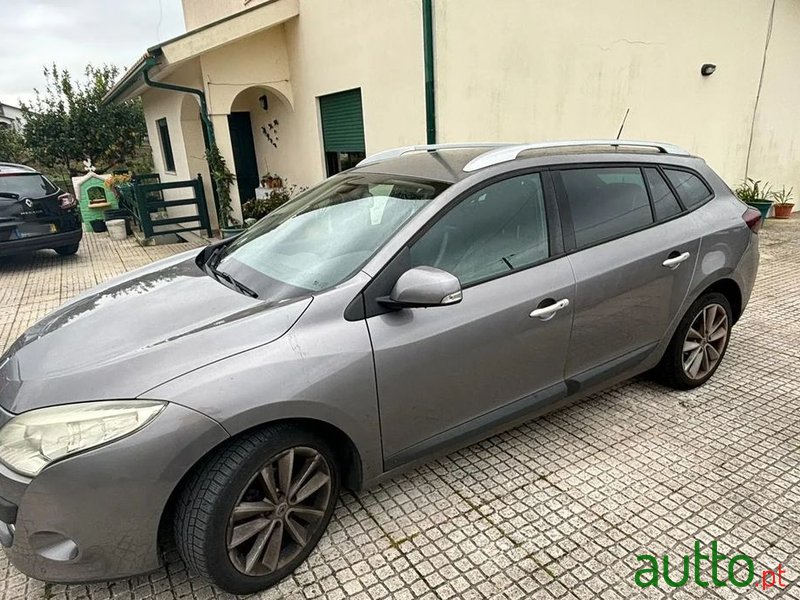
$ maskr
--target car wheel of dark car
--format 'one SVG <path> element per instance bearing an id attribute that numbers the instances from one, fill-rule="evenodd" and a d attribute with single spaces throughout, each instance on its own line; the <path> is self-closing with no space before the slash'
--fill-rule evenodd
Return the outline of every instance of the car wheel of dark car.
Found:
<path id="1" fill-rule="evenodd" d="M 79 249 L 79 244 L 74 244 L 55 248 L 55 250 L 58 254 L 62 256 L 66 256 L 73 255 L 77 253 Z"/>
<path id="2" fill-rule="evenodd" d="M 177 545 L 184 560 L 224 590 L 234 594 L 248 594 L 270 587 L 291 573 L 311 552 L 321 537 L 333 513 L 339 491 L 339 477 L 332 449 L 324 440 L 312 434 L 287 425 L 278 424 L 233 441 L 206 462 L 184 487 L 176 508 L 175 529 Z"/>
<path id="3" fill-rule="evenodd" d="M 721 363 L 728 345 L 732 322 L 732 310 L 729 300 L 720 292 L 706 293 L 694 302 L 682 319 L 656 371 L 657 376 L 663 383 L 678 389 L 692 389 L 705 383 L 714 373 Z"/>

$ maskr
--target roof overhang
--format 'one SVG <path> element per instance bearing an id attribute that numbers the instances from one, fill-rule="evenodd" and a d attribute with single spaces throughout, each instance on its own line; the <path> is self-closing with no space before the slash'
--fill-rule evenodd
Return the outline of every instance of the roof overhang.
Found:
<path id="1" fill-rule="evenodd" d="M 161 80 L 183 63 L 215 49 L 281 24 L 299 15 L 299 0 L 268 0 L 268 1 L 161 43 L 148 49 L 142 57 L 126 71 L 125 75 L 115 84 L 103 98 L 103 103 L 122 102 L 140 96 L 147 88 L 143 75 L 144 70 L 148 69 L 152 79 Z"/>

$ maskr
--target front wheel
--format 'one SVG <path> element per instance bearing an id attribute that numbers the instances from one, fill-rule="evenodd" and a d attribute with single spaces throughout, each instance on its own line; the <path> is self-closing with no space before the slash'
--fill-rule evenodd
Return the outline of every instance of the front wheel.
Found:
<path id="1" fill-rule="evenodd" d="M 175 524 L 176 541 L 183 559 L 220 588 L 232 594 L 249 594 L 268 588 L 288 575 L 305 560 L 322 536 L 333 513 L 339 492 L 339 477 L 333 452 L 325 439 L 285 425 L 275 425 L 233 441 L 214 456 L 193 476 L 184 489 L 177 506 Z"/>
<path id="2" fill-rule="evenodd" d="M 732 310 L 728 300 L 722 293 L 712 292 L 703 295 L 694 302 L 680 322 L 672 339 L 655 371 L 659 379 L 664 383 L 678 389 L 692 389 L 705 383 L 714 373 L 721 363 L 729 342 L 732 323 Z"/>

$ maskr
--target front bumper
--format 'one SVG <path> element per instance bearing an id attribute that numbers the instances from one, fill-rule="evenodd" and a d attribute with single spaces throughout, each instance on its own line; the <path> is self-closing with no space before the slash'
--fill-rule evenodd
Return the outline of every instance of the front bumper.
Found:
<path id="1" fill-rule="evenodd" d="M 101 447 L 53 463 L 32 480 L 17 474 L 0 463 L 0 497 L 8 508 L 0 511 L 0 539 L 12 564 L 28 576 L 51 582 L 81 582 L 128 577 L 159 568 L 158 535 L 160 520 L 170 496 L 189 469 L 212 448 L 227 439 L 228 435 L 218 423 L 192 410 L 170 403 L 154 421 L 135 433 Z M 5 412 L 1 417 L 5 422 L 12 416 Z M 14 523 L 4 520 L 14 517 Z"/>
<path id="2" fill-rule="evenodd" d="M 52 249 L 77 244 L 81 241 L 83 232 L 80 227 L 76 229 L 59 233 L 40 235 L 12 240 L 8 240 L 0 241 L 0 256 L 3 256 L 27 252 L 43 249 Z"/>

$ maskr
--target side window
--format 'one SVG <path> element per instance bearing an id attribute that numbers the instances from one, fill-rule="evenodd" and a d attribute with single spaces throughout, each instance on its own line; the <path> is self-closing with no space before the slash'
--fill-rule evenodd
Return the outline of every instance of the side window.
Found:
<path id="1" fill-rule="evenodd" d="M 579 168 L 560 171 L 572 219 L 577 247 L 581 248 L 616 237 L 653 223 L 652 211 L 641 171 L 638 167 L 604 167 L 600 168 Z"/>
<path id="2" fill-rule="evenodd" d="M 665 169 L 666 174 L 679 196 L 685 206 L 690 209 L 695 207 L 707 200 L 713 193 L 700 178 L 693 174 L 685 171 L 670 169 Z"/>
<path id="3" fill-rule="evenodd" d="M 543 190 L 540 174 L 534 173 L 508 179 L 488 186 L 462 200 L 433 225 L 410 249 L 411 262 L 413 266 L 427 265 L 439 268 L 456 275 L 464 286 L 530 266 L 549 257 L 549 250 Z"/>
<path id="4" fill-rule="evenodd" d="M 176 170 L 173 151 L 170 136 L 169 130 L 166 118 L 161 118 L 156 121 L 157 128 L 158 130 L 164 163 L 164 169 L 168 172 L 173 172 Z"/>
<path id="5" fill-rule="evenodd" d="M 676 198 L 657 169 L 653 168 L 645 168 L 644 170 L 651 193 L 655 210 L 656 220 L 664 220 L 680 213 L 682 210 Z"/>

